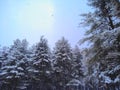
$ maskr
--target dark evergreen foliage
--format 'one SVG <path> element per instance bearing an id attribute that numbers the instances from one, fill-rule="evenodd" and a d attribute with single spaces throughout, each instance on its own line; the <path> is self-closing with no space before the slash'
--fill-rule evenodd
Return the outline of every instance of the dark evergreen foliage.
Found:
<path id="1" fill-rule="evenodd" d="M 88 83 L 92 85 L 94 87 L 100 87 L 106 85 L 104 86 L 108 87 L 111 85 L 116 85 L 116 83 L 120 83 L 120 72 L 119 74 L 120 66 L 119 59 L 120 61 L 120 52 L 119 50 L 120 42 L 118 38 L 120 38 L 120 21 L 119 14 L 120 10 L 117 8 L 120 7 L 120 1 L 118 0 L 88 0 L 89 5 L 93 7 L 94 9 L 94 11 L 87 14 L 85 14 L 81 15 L 85 17 L 85 18 L 82 24 L 87 25 L 89 26 L 89 30 L 86 31 L 86 38 L 85 38 L 80 42 L 82 43 L 88 41 L 91 43 L 91 46 L 87 49 L 86 56 L 84 59 L 88 60 L 87 61 L 86 65 L 88 69 L 88 73 L 86 75 L 86 83 Z"/>
<path id="2" fill-rule="evenodd" d="M 82 74 L 83 73 L 81 70 L 81 56 L 80 52 L 76 52 L 72 53 L 72 51 L 73 51 L 68 42 L 65 38 L 63 38 L 57 42 L 53 51 L 53 53 L 51 53 L 51 51 L 48 45 L 47 40 L 43 37 L 41 37 L 39 42 L 35 45 L 30 48 L 28 48 L 28 43 L 26 40 L 22 40 L 22 41 L 18 39 L 14 41 L 14 44 L 8 48 L 1 48 L 0 51 L 0 90 L 61 90 L 65 89 L 66 86 L 71 80 L 76 78 L 76 79 L 80 80 L 80 78 L 79 78 Z M 74 74 L 74 75 L 71 74 L 75 73 Z M 77 79 L 76 77 L 77 75 Z"/>

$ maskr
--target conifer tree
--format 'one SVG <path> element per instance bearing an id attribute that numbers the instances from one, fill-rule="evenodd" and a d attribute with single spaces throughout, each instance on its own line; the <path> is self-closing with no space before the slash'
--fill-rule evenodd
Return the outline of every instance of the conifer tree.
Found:
<path id="1" fill-rule="evenodd" d="M 88 69 L 89 73 L 88 74 L 91 81 L 94 82 L 93 86 L 96 83 L 100 85 L 106 83 L 104 84 L 108 83 L 109 84 L 117 81 L 118 83 L 120 80 L 118 79 L 120 74 L 120 73 L 116 72 L 120 70 L 119 65 L 119 55 L 120 51 L 119 51 L 118 47 L 120 47 L 120 44 L 117 42 L 120 42 L 118 38 L 120 37 L 120 33 L 119 16 L 116 16 L 115 13 L 115 7 L 119 7 L 118 6 L 114 6 L 114 2 L 118 1 L 119 4 L 119 0 L 88 0 L 90 5 L 93 7 L 94 7 L 94 11 L 92 13 L 84 14 L 86 18 L 85 17 L 84 25 L 89 25 L 90 27 L 88 28 L 90 28 L 86 33 L 87 37 L 82 41 L 88 41 L 91 43 L 91 47 L 90 47 L 88 52 L 87 53 L 88 64 Z M 97 65 L 97 69 L 95 68 Z M 119 10 L 118 11 L 119 13 Z"/>
<path id="2" fill-rule="evenodd" d="M 73 78 L 80 80 L 81 79 L 82 81 L 81 77 L 82 78 L 84 74 L 83 71 L 82 58 L 82 56 L 80 50 L 78 46 L 75 46 L 74 50 L 73 48 L 73 60 L 74 62 L 73 67 L 73 71 L 72 69 L 73 73 Z"/>
<path id="3" fill-rule="evenodd" d="M 33 88 L 44 90 L 45 90 L 49 88 L 50 88 L 51 79 L 50 74 L 51 76 L 51 67 L 50 52 L 50 48 L 48 47 L 47 40 L 42 37 L 41 36 L 40 41 L 36 46 L 34 51 L 35 51 L 33 54 L 33 60 L 32 58 L 33 62 L 32 60 L 33 65 L 32 65 L 33 67 L 31 71 L 31 75 L 33 76 L 31 76 L 33 81 L 32 81 L 34 85 L 36 84 L 37 86 Z"/>
<path id="4" fill-rule="evenodd" d="M 72 69 L 72 63 L 73 65 L 72 61 L 73 63 L 72 58 L 72 50 L 70 46 L 70 45 L 67 40 L 63 37 L 62 39 L 57 41 L 55 45 L 54 52 L 53 50 L 54 56 L 54 79 L 57 90 L 59 90 L 63 89 L 66 84 L 70 81 L 72 76 L 71 75 L 72 71 L 71 73 Z"/>
<path id="5" fill-rule="evenodd" d="M 1 68 L 2 72 L 1 76 L 2 74 L 3 85 L 5 84 L 7 86 L 3 86 L 4 89 L 7 88 L 7 89 L 10 88 L 11 90 L 14 89 L 26 88 L 27 87 L 23 85 L 26 78 L 27 70 L 26 72 L 27 64 L 27 54 L 26 56 L 27 50 L 27 44 L 28 44 L 26 40 L 23 40 L 22 42 L 18 39 L 16 40 L 15 40 L 13 45 L 10 47 L 9 52 L 7 56 L 7 59 L 4 61 L 6 62 L 2 68 L 2 70 Z"/>

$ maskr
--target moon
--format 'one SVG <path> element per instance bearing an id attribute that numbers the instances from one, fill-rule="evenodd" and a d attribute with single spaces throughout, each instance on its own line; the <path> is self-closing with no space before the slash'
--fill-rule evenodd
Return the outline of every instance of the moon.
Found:
<path id="1" fill-rule="evenodd" d="M 19 20 L 20 24 L 23 24 L 21 25 L 27 28 L 31 28 L 29 29 L 33 30 L 47 32 L 49 32 L 53 26 L 54 22 L 54 17 L 52 16 L 54 13 L 54 9 L 53 5 L 49 2 L 32 2 L 30 3 L 21 9 L 21 12 L 20 10 L 18 17 L 19 15 Z"/>

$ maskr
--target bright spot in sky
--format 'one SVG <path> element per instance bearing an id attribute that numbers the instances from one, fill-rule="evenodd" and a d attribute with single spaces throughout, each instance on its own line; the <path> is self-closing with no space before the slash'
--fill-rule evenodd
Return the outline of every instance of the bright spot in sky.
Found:
<path id="1" fill-rule="evenodd" d="M 83 37 L 84 31 L 86 29 L 82 28 L 84 27 L 78 28 L 78 24 L 80 23 L 80 18 L 79 14 L 81 14 L 89 11 L 90 8 L 86 6 L 87 0 L 44 0 L 0 0 L 0 36 L 1 40 L 0 41 L 0 45 L 5 46 L 11 45 L 14 42 L 12 41 L 18 38 L 22 40 L 22 39 L 26 38 L 30 44 L 31 45 L 37 43 L 35 42 L 39 42 L 40 36 L 44 35 L 48 40 L 51 46 L 54 46 L 55 42 L 61 38 L 63 36 L 67 39 L 69 40 L 72 45 L 77 44 L 78 41 Z"/>
<path id="2" fill-rule="evenodd" d="M 54 22 L 53 13 L 54 13 L 54 9 L 53 5 L 49 2 L 43 2 L 45 1 L 41 2 L 36 2 L 38 1 L 34 2 L 32 1 L 27 4 L 29 5 L 24 6 L 19 13 L 17 18 L 19 23 L 23 25 L 21 26 L 25 26 L 23 27 L 26 28 L 30 30 L 30 29 L 34 31 L 39 32 L 39 31 L 44 33 L 48 32 L 47 33 L 51 31 L 49 30 L 52 30 Z"/>

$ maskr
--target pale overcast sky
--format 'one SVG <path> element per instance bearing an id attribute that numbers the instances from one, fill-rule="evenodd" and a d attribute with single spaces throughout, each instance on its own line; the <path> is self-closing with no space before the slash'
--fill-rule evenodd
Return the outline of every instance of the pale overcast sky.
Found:
<path id="1" fill-rule="evenodd" d="M 78 27 L 78 25 L 80 21 L 80 14 L 90 11 L 90 9 L 87 5 L 87 0 L 0 0 L 0 45 L 4 46 L 8 46 L 12 44 L 13 42 L 13 40 L 18 39 L 16 38 L 22 39 L 26 38 L 29 42 L 30 44 L 34 44 L 38 42 L 40 38 L 41 35 L 43 35 L 48 39 L 49 43 L 49 45 L 53 47 L 56 41 L 62 37 L 63 36 L 70 41 L 68 42 L 72 44 L 73 47 L 81 38 L 82 38 L 85 30 L 84 31 L 84 27 Z"/>

